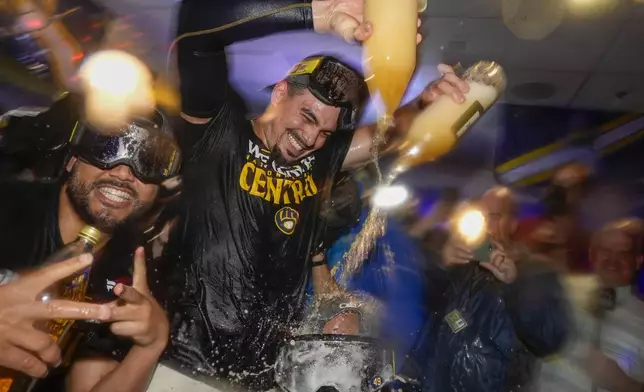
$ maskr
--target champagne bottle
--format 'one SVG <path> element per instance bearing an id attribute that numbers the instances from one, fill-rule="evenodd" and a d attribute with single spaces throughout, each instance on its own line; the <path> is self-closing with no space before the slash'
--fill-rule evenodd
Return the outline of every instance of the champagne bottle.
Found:
<path id="1" fill-rule="evenodd" d="M 450 96 L 445 95 L 440 97 L 420 113 L 416 118 L 407 134 L 399 156 L 394 165 L 390 178 L 391 181 L 399 174 L 412 167 L 435 160 L 452 150 L 457 142 L 484 113 L 493 105 L 505 89 L 507 83 L 504 70 L 498 63 L 490 61 L 480 61 L 466 70 L 462 77 L 470 86 L 469 92 L 465 94 L 465 101 L 460 104 L 454 102 Z"/>
<path id="2" fill-rule="evenodd" d="M 81 230 L 76 240 L 51 255 L 44 261 L 43 266 L 54 264 L 87 253 L 95 253 L 107 242 L 102 240 L 103 234 L 97 229 L 88 225 Z M 84 301 L 87 289 L 90 267 L 45 289 L 38 297 L 41 301 L 45 302 L 55 299 L 64 299 L 76 301 Z M 60 347 L 63 359 L 65 359 L 72 345 L 73 337 L 70 331 L 75 321 L 57 319 L 35 324 L 38 328 L 48 333 Z M 22 373 L 1 371 L 0 376 L 0 392 L 30 392 L 37 386 L 39 379 L 34 379 Z"/>

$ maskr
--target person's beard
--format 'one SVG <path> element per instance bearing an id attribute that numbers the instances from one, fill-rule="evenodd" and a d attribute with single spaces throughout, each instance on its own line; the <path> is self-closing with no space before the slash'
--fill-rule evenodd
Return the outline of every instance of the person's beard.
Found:
<path id="1" fill-rule="evenodd" d="M 135 189 L 129 183 L 116 180 L 100 180 L 92 182 L 84 182 L 80 179 L 76 170 L 73 170 L 67 183 L 66 192 L 71 203 L 75 210 L 84 222 L 95 227 L 105 233 L 111 233 L 118 228 L 130 225 L 139 220 L 151 207 L 153 203 L 146 205 L 141 202 Z M 110 215 L 109 211 L 104 209 L 97 213 L 91 212 L 90 203 L 90 192 L 106 185 L 110 185 L 130 190 L 134 199 L 133 202 L 132 212 L 125 218 L 120 220 Z"/>
<path id="2" fill-rule="evenodd" d="M 295 129 L 287 128 L 285 130 L 279 137 L 271 149 L 271 153 L 269 159 L 270 161 L 275 162 L 276 165 L 281 166 L 285 166 L 289 165 L 293 163 L 292 159 L 289 159 L 283 155 L 279 147 L 288 136 L 290 133 L 294 137 L 303 145 L 307 145 L 306 141 L 297 133 Z"/>

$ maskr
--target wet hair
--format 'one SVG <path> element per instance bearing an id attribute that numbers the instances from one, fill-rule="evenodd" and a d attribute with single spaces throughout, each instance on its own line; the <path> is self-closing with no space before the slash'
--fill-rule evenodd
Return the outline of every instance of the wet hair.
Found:
<path id="1" fill-rule="evenodd" d="M 289 97 L 292 97 L 303 93 L 308 87 L 307 85 L 298 81 L 297 81 L 293 78 L 286 78 L 285 81 L 287 85 L 287 93 Z"/>

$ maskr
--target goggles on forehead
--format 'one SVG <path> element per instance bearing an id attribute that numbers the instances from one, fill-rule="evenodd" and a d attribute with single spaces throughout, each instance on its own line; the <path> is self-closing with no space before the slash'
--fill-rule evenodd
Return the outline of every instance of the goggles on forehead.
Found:
<path id="1" fill-rule="evenodd" d="M 149 118 L 137 118 L 131 121 L 116 134 L 104 135 L 96 131 L 90 125 L 86 124 L 75 148 L 76 152 L 81 159 L 103 170 L 108 170 L 120 165 L 128 165 L 139 180 L 149 183 L 160 183 L 179 174 L 181 162 L 181 154 L 178 146 L 171 135 L 170 127 L 166 119 L 158 110 Z"/>
<path id="2" fill-rule="evenodd" d="M 291 69 L 287 76 L 288 79 L 304 84 L 315 97 L 327 105 L 340 108 L 340 114 L 338 120 L 338 129 L 353 129 L 357 126 L 363 107 L 368 96 L 368 91 L 362 75 L 333 57 L 327 56 L 315 56 L 304 60 Z"/>

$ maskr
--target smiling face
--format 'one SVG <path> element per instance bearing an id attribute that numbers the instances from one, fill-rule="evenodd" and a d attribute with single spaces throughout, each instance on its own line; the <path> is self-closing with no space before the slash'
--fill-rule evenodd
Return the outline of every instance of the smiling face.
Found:
<path id="1" fill-rule="evenodd" d="M 609 230 L 599 234 L 595 239 L 590 254 L 591 262 L 594 269 L 604 284 L 608 287 L 614 287 L 625 286 L 631 284 L 634 278 L 639 262 L 635 251 L 633 239 L 627 234 L 620 230 Z"/>
<path id="2" fill-rule="evenodd" d="M 120 165 L 108 170 L 103 170 L 82 161 L 73 159 L 68 167 L 71 173 L 70 177 L 66 185 L 66 192 L 76 211 L 87 223 L 95 225 L 104 232 L 110 232 L 125 221 L 135 219 L 143 215 L 154 203 L 159 189 L 158 185 L 144 183 L 134 176 L 130 168 L 124 165 Z"/>
<path id="3" fill-rule="evenodd" d="M 515 215 L 515 202 L 510 190 L 503 187 L 491 189 L 482 196 L 480 204 L 486 219 L 486 231 L 490 238 L 504 244 L 509 244 L 517 226 L 517 221 Z"/>
<path id="4" fill-rule="evenodd" d="M 287 83 L 283 81 L 276 85 L 273 91 L 271 101 L 271 123 L 265 133 L 266 141 L 276 160 L 285 163 L 292 163 L 321 148 L 327 139 L 336 129 L 340 112 L 339 108 L 324 104 L 305 88 L 301 89 L 289 89 Z"/>

